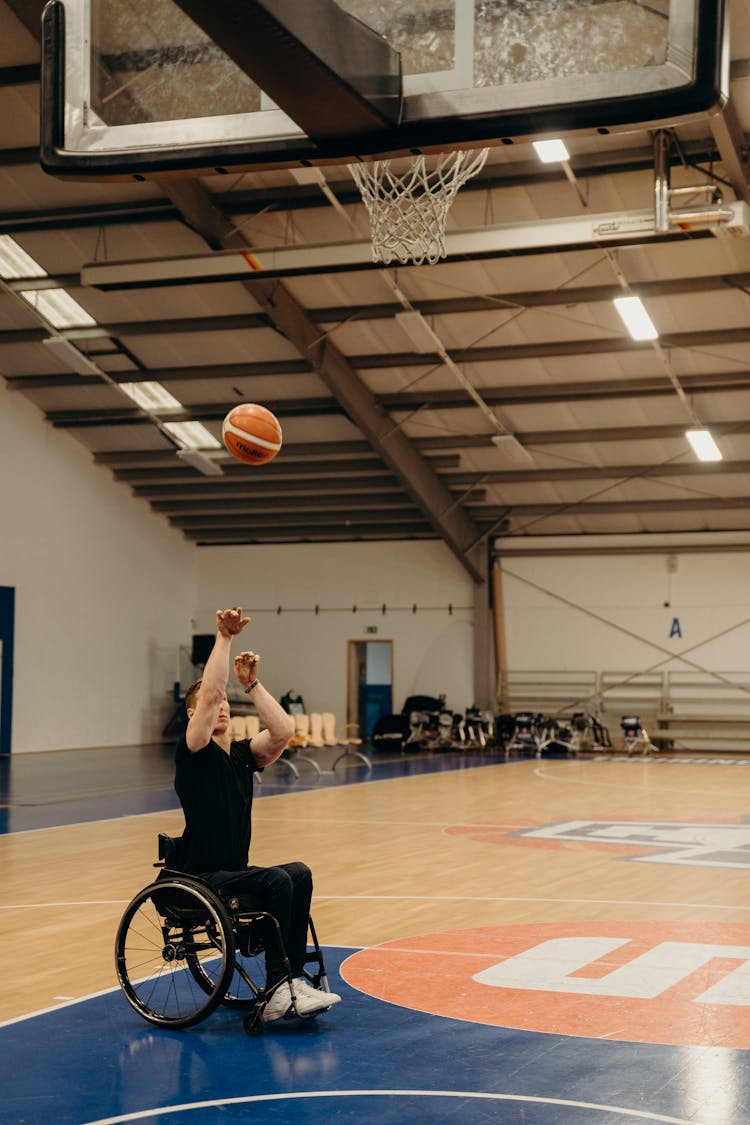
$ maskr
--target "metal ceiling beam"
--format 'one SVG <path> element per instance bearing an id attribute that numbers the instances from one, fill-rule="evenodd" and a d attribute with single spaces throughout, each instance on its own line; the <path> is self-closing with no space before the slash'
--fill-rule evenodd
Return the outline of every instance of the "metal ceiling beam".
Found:
<path id="1" fill-rule="evenodd" d="M 254 514 L 238 512 L 231 520 L 233 531 L 285 527 L 292 531 L 300 527 L 345 529 L 355 534 L 358 526 L 394 528 L 427 527 L 431 524 L 415 505 L 410 508 L 361 512 L 354 508 L 346 512 L 318 511 L 303 511 L 279 513 L 276 518 L 267 512 Z M 175 515 L 168 518 L 169 525 L 188 531 L 209 530 L 213 528 L 225 529 L 227 525 L 227 515 Z"/>
<path id="2" fill-rule="evenodd" d="M 554 468 L 544 467 L 532 470 L 521 468 L 515 470 L 465 471 L 445 474 L 444 478 L 449 485 L 457 489 L 478 482 L 485 486 L 502 484 L 549 483 L 592 480 L 602 483 L 619 480 L 644 479 L 657 481 L 664 478 L 680 477 L 709 478 L 728 475 L 750 474 L 750 461 L 698 462 L 691 451 L 686 448 L 685 461 L 671 461 L 665 464 L 617 464 L 606 466 L 579 466 L 572 468 Z"/>
<path id="3" fill-rule="evenodd" d="M 660 533 L 651 533 L 640 538 L 645 539 L 652 536 L 658 543 L 621 544 L 614 546 L 601 546 L 591 545 L 586 542 L 586 537 L 582 537 L 582 545 L 578 547 L 556 547 L 539 544 L 535 546 L 524 546 L 521 536 L 511 546 L 512 538 L 505 538 L 497 552 L 497 556 L 505 561 L 517 557 L 572 557 L 615 556 L 619 558 L 640 555 L 668 555 L 679 551 L 679 555 L 700 554 L 747 553 L 748 545 L 744 529 L 733 529 L 732 533 L 737 535 L 735 542 L 727 541 L 692 543 L 680 542 L 679 547 L 669 546 L 658 542 Z"/>
<path id="4" fill-rule="evenodd" d="M 684 438 L 685 423 L 653 426 L 621 427 L 593 429 L 517 431 L 515 435 L 519 443 L 527 447 L 550 444 L 590 443 L 620 441 L 633 441 L 635 436 L 639 441 Z M 99 412 L 92 412 L 93 417 L 57 418 L 48 419 L 58 428 L 80 428 L 129 424 L 140 420 L 131 418 L 110 420 Z M 746 433 L 750 427 L 750 421 L 737 419 L 727 422 L 713 422 L 711 427 L 715 437 L 721 437 L 723 433 L 734 434 Z M 164 414 L 164 420 L 173 421 L 206 420 L 202 413 Z M 461 439 L 457 434 L 454 445 L 460 445 Z"/>
<path id="5" fill-rule="evenodd" d="M 316 477 L 334 477 L 391 475 L 390 469 L 374 456 L 354 462 L 327 460 L 301 462 L 277 462 L 263 466 L 262 478 L 270 484 L 278 479 L 297 476 L 307 480 Z M 166 466 L 154 470 L 134 469 L 113 470 L 115 479 L 132 484 L 173 484 L 189 488 L 223 487 L 228 477 L 204 477 L 178 462 L 172 467 Z M 457 468 L 460 464 L 459 454 L 446 454 L 429 458 L 428 464 L 432 470 Z M 238 476 L 238 482 L 257 487 L 248 475 Z M 251 468 L 251 473 L 258 470 Z"/>
<path id="6" fill-rule="evenodd" d="M 622 336 L 573 340 L 545 341 L 529 344 L 451 349 L 448 353 L 454 363 L 488 363 L 502 361 L 514 362 L 520 359 L 575 355 L 582 353 L 589 355 L 615 354 L 650 350 L 650 342 L 638 342 L 623 334 Z M 218 317 L 142 322 L 133 322 L 99 325 L 93 328 L 71 328 L 62 330 L 60 334 L 72 342 L 93 339 L 121 337 L 135 338 L 146 335 L 160 335 L 230 331 L 270 327 L 261 313 L 247 316 Z M 750 339 L 750 327 L 740 327 L 662 334 L 659 339 L 663 348 L 693 348 L 713 345 L 747 343 Z M 440 360 L 438 354 L 405 351 L 347 356 L 347 362 L 353 370 L 373 370 L 391 367 L 428 367 Z M 0 346 L 39 342 L 49 335 L 43 330 L 34 328 L 0 332 Z M 133 371 L 132 378 L 154 378 L 154 371 L 146 371 L 139 375 Z M 315 340 L 321 336 L 319 327 L 310 318 Z M 117 377 L 127 380 L 132 372 L 116 372 Z M 298 369 L 302 372 L 311 369 L 306 364 Z M 262 365 L 256 365 L 256 373 L 262 373 L 259 369 Z"/>
<path id="7" fill-rule="evenodd" d="M 483 388 L 483 397 L 494 404 L 573 401 L 581 399 L 624 398 L 672 393 L 662 373 L 661 375 L 547 384 L 523 384 Z M 224 365 L 196 368 L 149 369 L 111 372 L 110 377 L 118 383 L 153 381 L 164 383 L 194 381 L 212 383 L 222 379 L 239 380 L 288 374 L 310 374 L 313 369 L 303 361 L 281 361 L 252 365 Z M 68 374 L 6 375 L 6 389 L 26 393 L 54 389 L 80 389 L 87 386 L 102 386 L 98 377 Z M 711 393 L 746 389 L 750 373 L 743 370 L 680 375 L 680 382 L 693 394 Z M 380 402 L 388 408 L 409 409 L 422 402 L 444 407 L 471 405 L 463 394 L 451 390 L 425 391 L 418 392 L 397 392 L 380 394 Z M 470 361 L 474 363 L 495 363 L 505 358 L 505 348 L 482 350 L 481 357 Z M 377 356 L 378 366 L 430 366 L 409 355 L 408 360 L 401 354 L 394 357 L 391 364 L 383 365 Z M 291 401 L 284 400 L 286 416 L 293 416 L 297 409 Z M 364 366 L 375 361 L 369 356 L 363 358 Z M 309 399 L 311 408 L 317 400 Z M 297 404 L 309 401 L 296 399 Z M 501 353 L 493 357 L 492 350 Z M 355 361 L 361 357 L 350 357 Z"/>
<path id="8" fill-rule="evenodd" d="M 612 379 L 574 383 L 530 384 L 483 388 L 483 399 L 493 405 L 543 404 L 606 399 L 623 399 L 672 395 L 672 389 L 662 375 L 625 379 Z M 451 390 L 382 393 L 377 397 L 385 409 L 407 411 L 422 405 L 436 409 L 459 409 L 473 406 L 462 393 Z M 6 390 L 28 394 L 48 390 L 79 390 L 84 387 L 101 385 L 101 380 L 94 376 L 78 376 L 72 373 L 68 375 L 6 376 Z M 681 385 L 693 395 L 747 391 L 750 372 L 732 371 L 680 376 Z M 328 399 L 297 399 L 284 401 L 278 412 L 286 417 L 305 416 L 309 413 L 337 413 L 330 406 Z M 143 370 L 138 380 L 133 379 L 130 372 L 120 372 L 112 376 L 116 382 L 161 381 L 155 371 Z M 205 379 L 213 381 L 225 377 L 220 368 L 207 369 Z"/>
<path id="9" fill-rule="evenodd" d="M 283 521 L 276 525 L 266 525 L 252 518 L 245 529 L 242 524 L 228 528 L 225 521 L 221 528 L 190 527 L 181 529 L 187 536 L 206 543 L 243 543 L 321 541 L 348 541 L 359 538 L 437 538 L 436 534 L 427 523 L 410 525 L 407 535 L 401 528 L 367 522 L 350 527 L 341 528 L 338 534 L 336 525 L 309 523 L 294 527 L 286 526 Z M 715 501 L 711 498 L 704 501 L 655 501 L 612 503 L 595 503 L 572 505 L 529 505 L 514 507 L 503 521 L 503 529 L 496 529 L 497 534 L 514 534 L 512 521 L 524 518 L 536 524 L 546 518 L 563 517 L 596 517 L 622 514 L 643 515 L 704 513 L 709 517 L 718 510 L 747 512 L 747 502 L 741 498 L 719 499 Z M 750 524 L 746 518 L 738 527 L 748 528 Z M 482 521 L 490 529 L 492 521 Z M 507 509 L 493 509 L 505 513 Z M 666 553 L 662 545 L 660 553 Z"/>
<path id="10" fill-rule="evenodd" d="M 147 202 L 137 201 L 126 201 L 116 204 L 83 205 L 79 206 L 0 212 L 0 234 L 15 234 L 59 230 L 114 226 L 122 224 L 143 224 L 155 222 L 182 222 L 177 208 L 168 200 L 151 200 Z M 64 284 L 71 289 L 80 285 L 80 274 L 75 274 Z"/>
<path id="11" fill-rule="evenodd" d="M 747 510 L 747 502 L 740 497 L 709 497 L 700 499 L 676 500 L 643 500 L 549 504 L 529 504 L 509 506 L 488 505 L 483 507 L 471 505 L 468 509 L 481 525 L 486 526 L 502 520 L 525 519 L 538 520 L 548 517 L 563 516 L 608 515 L 618 513 L 638 514 L 707 512 Z M 428 525 L 416 508 L 361 512 L 356 507 L 343 511 L 278 512 L 275 517 L 268 512 L 235 510 L 232 514 L 232 529 L 234 533 L 245 530 L 260 534 L 271 528 L 286 528 L 290 531 L 300 528 L 344 528 L 355 533 L 358 526 L 365 525 L 374 528 L 381 526 L 393 528 L 403 525 Z M 228 527 L 226 513 L 211 513 L 201 514 L 171 514 L 168 519 L 171 525 L 186 531 L 194 532 Z"/>
<path id="12" fill-rule="evenodd" d="M 719 497 L 711 495 L 697 499 L 641 500 L 616 501 L 545 504 L 529 504 L 513 505 L 510 509 L 510 517 L 539 518 L 547 516 L 592 515 L 600 515 L 618 513 L 674 513 L 705 512 L 709 514 L 718 510 L 725 511 L 740 510 L 748 513 L 747 497 Z M 746 522 L 750 527 L 750 513 Z"/>
<path id="13" fill-rule="evenodd" d="M 616 337 L 595 337 L 572 340 L 544 341 L 528 344 L 450 349 L 449 354 L 454 363 L 486 363 L 583 354 L 587 355 L 617 354 L 650 350 L 651 341 L 639 342 L 624 334 Z M 750 341 L 750 327 L 707 329 L 697 331 L 659 334 L 659 342 L 664 349 L 704 347 L 708 345 L 746 343 Z M 439 361 L 437 353 L 398 352 L 351 356 L 351 362 L 360 370 L 376 370 L 391 367 L 427 367 Z"/>
<path id="14" fill-rule="evenodd" d="M 31 165 L 38 166 L 39 162 L 39 145 L 32 147 L 26 147 L 6 148 L 0 149 L 0 166 L 5 167 Z"/>
<path id="15" fill-rule="evenodd" d="M 295 503 L 305 496 L 305 504 L 335 505 L 346 502 L 344 494 L 360 493 L 364 502 L 391 504 L 402 501 L 397 483 L 375 477 L 350 479 L 332 478 L 328 480 L 308 479 L 281 479 L 255 484 L 246 480 L 231 481 L 224 478 L 213 488 L 194 488 L 158 483 L 158 479 L 137 487 L 137 493 L 143 497 L 150 497 L 156 510 L 199 510 L 220 504 L 279 505 Z M 666 464 L 594 466 L 584 466 L 568 469 L 469 470 L 443 472 L 442 479 L 457 497 L 471 489 L 470 502 L 485 502 L 488 486 L 530 484 L 543 485 L 575 481 L 594 481 L 600 484 L 617 481 L 640 480 L 654 482 L 672 478 L 702 480 L 707 483 L 713 478 L 735 475 L 750 475 L 750 461 L 705 463 L 687 459 Z M 194 483 L 198 486 L 202 483 L 197 477 Z M 686 458 L 692 458 L 692 453 L 686 452 Z"/>
<path id="16" fill-rule="evenodd" d="M 137 321 L 102 323 L 88 327 L 61 328 L 59 334 L 72 342 L 123 337 L 136 338 L 145 336 L 174 334 L 243 331 L 256 328 L 269 328 L 268 322 L 261 314 L 251 313 L 242 315 L 187 318 L 174 320 Z M 41 328 L 33 328 L 0 332 L 0 345 L 39 342 L 47 338 L 49 333 Z"/>
<path id="17" fill-rule="evenodd" d="M 517 307 L 530 308 L 565 306 L 611 302 L 614 298 L 622 295 L 622 288 L 619 283 L 611 285 L 581 286 L 555 289 L 482 294 L 461 297 L 420 300 L 412 299 L 413 308 L 426 316 L 481 311 L 510 311 Z M 632 287 L 642 299 L 716 291 L 728 288 L 750 288 L 750 272 L 695 277 L 661 279 L 657 281 L 632 281 Z M 376 304 L 360 304 L 320 307 L 310 310 L 317 323 L 334 323 L 340 320 L 390 319 L 403 309 L 398 304 L 392 302 Z"/>
<path id="18" fill-rule="evenodd" d="M 595 479 L 612 472 L 615 476 L 634 475 L 650 472 L 666 475 L 678 475 L 684 472 L 700 474 L 744 473 L 750 471 L 750 461 L 698 462 L 691 454 L 684 466 L 674 462 L 661 466 L 655 464 L 579 465 L 564 468 L 546 467 L 542 470 L 532 467 L 519 467 L 514 469 L 493 471 L 487 476 L 492 482 L 534 480 L 542 471 L 546 480 L 566 480 Z M 301 459 L 307 463 L 320 456 L 331 458 L 355 458 L 371 456 L 372 451 L 368 443 L 355 441 L 327 442 L 285 443 L 283 456 L 286 461 Z M 174 454 L 172 448 L 97 452 L 93 456 L 94 463 L 116 469 L 157 467 L 174 464 Z M 489 434 L 460 434 L 451 436 L 414 439 L 417 446 L 425 452 L 469 448 L 489 448 Z M 223 479 L 231 481 L 233 476 L 242 473 L 242 466 L 227 460 L 222 462 L 225 470 Z M 252 477 L 253 469 L 242 475 L 242 480 L 263 487 L 260 478 Z"/>
<path id="19" fill-rule="evenodd" d="M 671 397 L 675 391 L 663 375 L 638 378 L 610 379 L 597 382 L 534 384 L 482 388 L 482 396 L 490 406 L 561 404 L 570 402 L 660 397 Z M 419 407 L 456 410 L 474 407 L 462 392 L 450 390 L 425 391 L 384 393 L 377 396 L 382 406 L 389 411 L 412 411 Z M 743 370 L 726 372 L 715 372 L 698 375 L 680 375 L 680 381 L 685 391 L 694 396 L 708 394 L 746 393 L 750 379 L 750 373 Z M 96 377 L 71 376 L 23 376 L 6 378 L 7 389 L 31 394 L 48 389 L 79 389 L 83 386 L 102 385 Z M 329 399 L 312 398 L 308 399 L 282 400 L 276 413 L 284 417 L 303 417 L 313 414 L 322 415 L 342 412 L 338 404 Z M 206 369 L 206 378 L 220 377 L 221 368 Z M 129 373 L 123 373 L 116 381 L 129 382 Z M 142 375 L 157 379 L 156 372 L 144 371 Z M 210 409 L 199 405 L 196 409 Z"/>
<path id="20" fill-rule="evenodd" d="M 582 286 L 545 290 L 500 292 L 454 297 L 412 300 L 410 305 L 425 316 L 480 311 L 538 307 L 569 306 L 577 304 L 605 303 L 622 294 L 622 287 L 617 283 L 612 285 Z M 689 277 L 634 281 L 633 286 L 643 298 L 711 292 L 728 288 L 750 289 L 750 271 Z M 341 320 L 391 319 L 395 314 L 403 311 L 403 306 L 395 302 L 341 304 L 307 309 L 308 313 L 318 324 L 335 323 Z M 9 289 L 16 292 L 62 287 L 71 289 L 82 288 L 79 273 L 52 276 L 11 279 L 6 282 Z"/>
<path id="21" fill-rule="evenodd" d="M 591 444 L 623 441 L 632 443 L 635 439 L 640 443 L 650 440 L 685 440 L 686 425 L 683 423 L 646 426 L 632 426 L 591 429 L 532 431 L 518 432 L 516 436 L 523 445 L 533 450 L 533 447 L 556 444 Z M 714 437 L 719 439 L 726 434 L 733 436 L 750 432 L 750 420 L 736 420 L 711 423 L 711 430 Z"/>
<path id="22" fill-rule="evenodd" d="M 40 78 L 40 67 L 39 63 L 34 63 L 0 67 L 0 87 L 17 87 L 35 84 L 39 84 Z"/>
<path id="23" fill-rule="evenodd" d="M 190 517 L 209 515 L 244 516 L 267 512 L 299 511 L 300 497 L 297 493 L 284 495 L 252 495 L 239 499 L 233 496 L 222 499 L 198 499 L 192 498 L 150 502 L 154 511 L 169 515 Z M 305 511 L 325 510 L 348 511 L 355 509 L 379 509 L 389 511 L 414 510 L 413 505 L 402 489 L 395 489 L 390 492 L 374 492 L 350 491 L 346 493 L 337 488 L 327 492 L 320 490 L 307 494 L 304 504 Z M 471 492 L 471 499 L 477 503 L 486 502 L 486 491 L 478 489 Z M 456 499 L 463 495 L 460 491 L 455 493 Z"/>
<path id="24" fill-rule="evenodd" d="M 193 541 L 196 546 L 237 545 L 276 545 L 310 543 L 346 543 L 354 541 L 383 542 L 410 540 L 430 541 L 441 538 L 434 528 L 427 523 L 418 527 L 410 527 L 408 532 L 401 528 L 394 530 L 382 527 L 359 526 L 354 533 L 349 529 L 338 529 L 299 528 L 293 532 L 280 528 L 264 529 L 259 533 L 251 529 L 243 533 L 230 528 L 200 531 L 190 534 L 184 531 L 185 538 Z"/>
<path id="25" fill-rule="evenodd" d="M 403 494 L 403 487 L 395 476 L 381 473 L 360 475 L 329 477 L 279 478 L 263 486 L 255 485 L 250 482 L 235 482 L 225 485 L 222 478 L 201 478 L 197 474 L 192 482 L 157 484 L 131 485 L 134 495 L 152 502 L 170 504 L 175 501 L 194 502 L 198 499 L 209 498 L 211 502 L 221 503 L 227 501 L 241 503 L 263 497 L 295 496 L 304 498 L 306 504 L 309 498 L 327 494 L 381 494 L 387 491 L 394 495 Z M 203 479 L 215 481 L 218 487 L 209 491 L 203 487 Z M 465 493 L 467 487 L 460 485 L 457 491 L 459 496 Z"/>
<path id="26" fill-rule="evenodd" d="M 656 229 L 653 209 L 575 215 L 529 222 L 504 223 L 446 232 L 445 261 L 484 260 L 521 254 L 543 255 L 567 250 L 647 243 L 654 240 L 681 241 L 699 236 L 702 232 L 712 239 L 720 230 L 747 232 L 750 227 L 750 210 L 743 200 L 691 212 L 691 220 L 677 219 L 687 212 L 670 213 L 671 231 L 663 234 Z M 227 250 L 213 253 L 90 263 L 81 267 L 81 284 L 105 291 L 239 280 L 257 284 L 264 279 L 383 268 L 373 260 L 370 240 L 355 240 L 315 245 L 300 244 Z"/>
<path id="27" fill-rule="evenodd" d="M 284 444 L 284 460 L 301 458 L 305 460 L 322 452 L 330 457 L 365 457 L 373 455 L 369 443 L 362 441 L 341 441 L 339 442 L 326 442 L 323 449 L 320 443 L 310 442 L 288 442 Z M 125 468 L 133 466 L 164 465 L 174 465 L 174 450 L 170 447 L 158 449 L 99 451 L 92 456 L 95 463 L 114 468 Z M 225 476 L 233 471 L 242 472 L 243 466 L 238 462 L 227 458 L 225 465 Z"/>
<path id="28" fill-rule="evenodd" d="M 442 474 L 445 484 L 459 492 L 464 488 L 479 485 L 526 484 L 541 480 L 549 484 L 572 480 L 596 480 L 600 481 L 639 478 L 697 477 L 704 478 L 750 474 L 750 461 L 697 461 L 686 448 L 686 460 L 635 465 L 580 465 L 570 468 L 534 468 L 446 471 Z M 307 479 L 299 481 L 277 478 L 266 484 L 265 478 L 253 481 L 245 477 L 235 480 L 226 474 L 221 482 L 227 496 L 246 494 L 250 496 L 277 495 L 283 490 L 300 493 L 319 492 L 320 486 L 319 480 L 311 481 Z M 375 487 L 398 489 L 398 485 L 372 479 L 364 478 L 358 473 L 352 487 L 370 488 Z M 109 460 L 101 460 L 116 469 L 134 461 L 118 460 L 118 454 L 108 454 Z M 487 435 L 480 435 L 481 446 L 487 448 Z M 336 480 L 335 490 L 339 493 L 343 486 L 342 480 Z M 167 453 L 170 463 L 174 463 L 174 453 Z M 475 448 L 477 442 L 472 441 L 468 448 Z M 424 441 L 416 442 L 424 448 Z M 93 461 L 100 461 L 98 454 Z M 357 467 L 352 462 L 352 471 Z"/>

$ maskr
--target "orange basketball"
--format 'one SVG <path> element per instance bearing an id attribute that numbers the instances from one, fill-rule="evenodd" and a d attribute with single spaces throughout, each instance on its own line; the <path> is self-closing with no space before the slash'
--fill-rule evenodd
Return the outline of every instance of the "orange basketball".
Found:
<path id="1" fill-rule="evenodd" d="M 222 437 L 227 450 L 243 463 L 257 465 L 266 463 L 275 457 L 281 448 L 282 440 L 282 431 L 278 420 L 273 413 L 263 406 L 255 404 L 243 404 L 234 407 L 225 417 L 222 427 Z"/>

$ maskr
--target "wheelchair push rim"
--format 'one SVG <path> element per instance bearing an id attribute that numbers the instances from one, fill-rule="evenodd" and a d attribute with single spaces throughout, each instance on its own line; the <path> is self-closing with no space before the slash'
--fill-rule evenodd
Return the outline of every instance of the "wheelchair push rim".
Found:
<path id="1" fill-rule="evenodd" d="M 133 1008 L 146 1020 L 156 1025 L 177 1029 L 190 1027 L 207 1017 L 223 1001 L 234 972 L 235 950 L 232 925 L 224 905 L 207 889 L 188 879 L 168 878 L 159 880 L 140 891 L 127 907 L 118 928 L 115 945 L 116 971 L 121 988 Z"/>

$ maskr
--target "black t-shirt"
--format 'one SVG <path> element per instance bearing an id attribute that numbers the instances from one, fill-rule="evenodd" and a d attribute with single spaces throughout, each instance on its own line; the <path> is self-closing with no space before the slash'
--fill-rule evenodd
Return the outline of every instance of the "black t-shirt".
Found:
<path id="1" fill-rule="evenodd" d="M 216 871 L 240 871 L 247 866 L 251 832 L 251 811 L 253 796 L 253 772 L 259 768 L 252 753 L 249 739 L 232 742 L 229 756 L 213 739 L 199 751 L 190 752 L 183 736 L 178 743 L 175 756 L 175 788 L 185 815 L 185 830 L 178 843 L 176 867 L 188 873 L 200 874 Z"/>

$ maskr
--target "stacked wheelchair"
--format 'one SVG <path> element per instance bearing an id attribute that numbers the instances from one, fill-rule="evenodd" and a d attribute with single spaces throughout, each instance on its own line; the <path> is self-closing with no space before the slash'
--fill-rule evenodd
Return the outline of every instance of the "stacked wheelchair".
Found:
<path id="1" fill-rule="evenodd" d="M 115 946 L 116 971 L 121 988 L 133 1008 L 152 1025 L 181 1030 L 201 1022 L 221 1005 L 245 1012 L 244 1027 L 249 1035 L 259 1034 L 264 1028 L 263 1014 L 268 998 L 262 983 L 265 979 L 264 953 L 260 933 L 262 923 L 278 926 L 275 919 L 264 911 L 251 909 L 229 894 L 224 898 L 200 879 L 169 867 L 169 860 L 174 851 L 174 839 L 159 834 L 159 877 L 136 895 L 128 905 L 119 924 Z M 304 975 L 312 987 L 330 992 L 321 949 L 311 919 Z M 287 978 L 294 995 L 294 986 L 287 961 Z"/>

